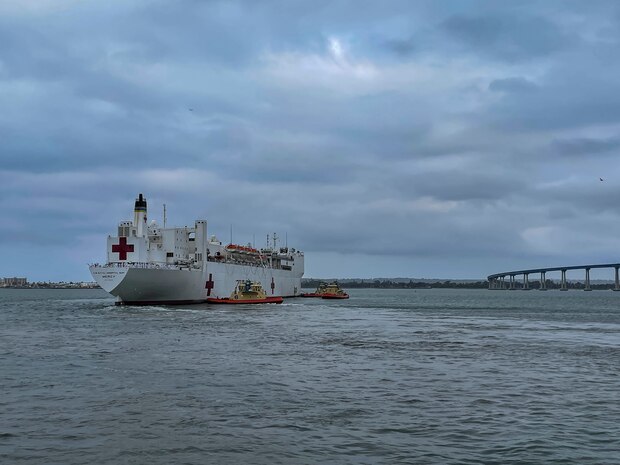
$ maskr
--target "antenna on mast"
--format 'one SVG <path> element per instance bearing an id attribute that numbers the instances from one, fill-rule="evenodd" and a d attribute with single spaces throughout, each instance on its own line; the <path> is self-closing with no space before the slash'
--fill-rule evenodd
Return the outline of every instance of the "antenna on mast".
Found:
<path id="1" fill-rule="evenodd" d="M 166 205 L 164 202 L 163 207 L 163 225 L 165 229 L 166 227 L 167 218 L 166 215 Z"/>
<path id="2" fill-rule="evenodd" d="M 234 243 L 233 242 L 233 226 L 231 223 L 230 228 L 230 244 Z"/>

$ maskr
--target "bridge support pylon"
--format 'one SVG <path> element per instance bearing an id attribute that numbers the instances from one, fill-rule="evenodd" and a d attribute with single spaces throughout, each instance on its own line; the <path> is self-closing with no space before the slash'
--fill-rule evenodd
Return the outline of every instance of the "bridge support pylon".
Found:
<path id="1" fill-rule="evenodd" d="M 541 291 L 545 291 L 547 290 L 546 283 L 546 273 L 543 271 L 541 271 L 540 276 L 541 274 L 540 281 L 540 285 L 539 290 Z"/>
<path id="2" fill-rule="evenodd" d="M 523 276 L 523 290 L 530 290 L 529 285 L 529 275 L 528 273 L 524 273 Z"/>
<path id="3" fill-rule="evenodd" d="M 590 268 L 585 268 L 585 282 L 584 291 L 590 291 L 592 290 L 590 284 Z"/>
<path id="4" fill-rule="evenodd" d="M 566 291 L 568 290 L 567 285 L 566 275 L 566 271 L 567 270 L 563 269 L 561 271 L 561 286 L 560 290 L 562 291 Z"/>

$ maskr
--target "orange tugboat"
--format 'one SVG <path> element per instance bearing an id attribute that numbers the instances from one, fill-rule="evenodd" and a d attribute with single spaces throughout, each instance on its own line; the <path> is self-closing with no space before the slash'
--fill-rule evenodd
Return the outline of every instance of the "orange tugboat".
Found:
<path id="1" fill-rule="evenodd" d="M 239 280 L 234 290 L 229 298 L 208 298 L 206 303 L 217 304 L 250 304 L 273 303 L 279 304 L 283 302 L 283 298 L 280 296 L 267 296 L 260 282 L 253 282 L 249 280 Z"/>
<path id="2" fill-rule="evenodd" d="M 349 295 L 341 289 L 339 288 L 338 284 L 335 282 L 326 286 L 321 297 L 324 299 L 348 299 Z"/>
<path id="3" fill-rule="evenodd" d="M 323 282 L 321 282 L 315 291 L 316 292 L 310 293 L 303 293 L 302 292 L 301 297 L 309 297 L 307 298 L 316 297 L 318 298 L 322 297 L 327 287 L 327 283 Z"/>
<path id="4" fill-rule="evenodd" d="M 301 297 L 314 297 L 328 299 L 345 299 L 349 298 L 349 295 L 339 288 L 338 284 L 335 282 L 329 284 L 321 282 L 314 293 L 307 293 L 301 294 Z"/>

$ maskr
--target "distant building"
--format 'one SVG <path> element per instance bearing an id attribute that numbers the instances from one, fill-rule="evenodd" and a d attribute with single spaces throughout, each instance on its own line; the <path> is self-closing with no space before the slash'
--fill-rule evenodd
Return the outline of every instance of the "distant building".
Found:
<path id="1" fill-rule="evenodd" d="M 27 286 L 28 283 L 27 278 L 23 277 L 8 277 L 6 278 L 0 278 L 0 286 L 3 287 L 16 287 Z"/>

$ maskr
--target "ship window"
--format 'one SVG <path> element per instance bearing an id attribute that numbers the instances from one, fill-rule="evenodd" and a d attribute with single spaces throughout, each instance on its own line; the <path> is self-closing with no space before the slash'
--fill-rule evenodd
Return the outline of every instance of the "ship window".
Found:
<path id="1" fill-rule="evenodd" d="M 166 256 L 169 257 L 169 258 L 174 256 L 173 252 L 167 252 Z"/>

